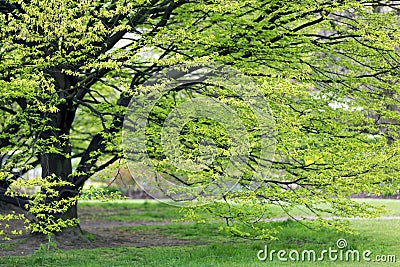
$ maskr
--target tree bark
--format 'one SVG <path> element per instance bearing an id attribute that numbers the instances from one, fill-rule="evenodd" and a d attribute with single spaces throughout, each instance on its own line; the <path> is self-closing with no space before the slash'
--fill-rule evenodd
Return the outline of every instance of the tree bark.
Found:
<path id="1" fill-rule="evenodd" d="M 39 138 L 51 141 L 56 140 L 51 145 L 58 149 L 60 153 L 45 153 L 40 156 L 40 163 L 42 171 L 42 177 L 45 178 L 50 176 L 54 176 L 58 179 L 68 182 L 72 184 L 73 180 L 72 175 L 71 146 L 69 137 L 73 118 L 75 115 L 75 110 L 72 105 L 73 104 L 67 102 L 59 105 L 59 111 L 49 115 L 49 120 L 48 125 L 50 126 L 50 130 L 44 131 Z M 78 193 L 78 190 L 72 185 L 70 186 L 60 186 L 55 188 L 59 193 L 58 197 L 48 198 L 45 201 L 50 202 L 58 201 L 61 199 L 67 199 L 71 197 L 75 197 Z M 60 218 L 64 220 L 71 219 L 78 219 L 77 210 L 77 203 L 73 203 L 65 213 L 54 214 L 56 218 Z"/>

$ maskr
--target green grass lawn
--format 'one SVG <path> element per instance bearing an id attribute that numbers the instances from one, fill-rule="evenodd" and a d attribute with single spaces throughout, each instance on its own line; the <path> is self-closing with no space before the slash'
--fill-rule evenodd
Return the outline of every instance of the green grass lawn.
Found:
<path id="1" fill-rule="evenodd" d="M 85 218 L 95 220 L 100 219 L 100 220 L 123 221 L 146 221 L 157 222 L 176 220 L 182 217 L 182 214 L 179 212 L 180 208 L 153 200 L 122 200 L 118 201 L 107 202 L 95 201 L 82 201 L 79 205 L 79 210 L 83 211 L 80 218 L 85 219 Z M 85 210 L 96 210 L 96 214 L 91 211 L 89 215 L 85 215 Z"/>
<path id="2" fill-rule="evenodd" d="M 87 216 L 83 215 L 81 218 L 99 219 L 103 220 L 122 221 L 150 221 L 157 222 L 178 220 L 182 218 L 182 213 L 179 212 L 181 208 L 154 200 L 120 200 L 118 201 L 109 202 L 93 201 L 82 201 L 79 205 L 79 210 L 95 209 L 98 213 Z M 370 204 L 386 207 L 387 211 L 382 216 L 400 216 L 400 201 L 396 200 L 378 199 L 356 199 L 356 201 L 361 201 Z M 279 206 L 271 206 L 270 208 L 271 216 L 276 218 L 279 217 L 288 217 Z M 291 211 L 291 215 L 295 216 L 314 215 L 305 208 L 300 208 L 296 207 Z"/>
<path id="3" fill-rule="evenodd" d="M 138 248 L 134 247 L 104 248 L 81 250 L 38 252 L 31 256 L 0 258 L 0 266 L 400 266 L 400 220 L 394 219 L 386 219 L 384 220 L 354 220 L 350 222 L 358 235 L 343 234 L 324 230 L 311 230 L 298 223 L 292 221 L 272 222 L 274 226 L 283 228 L 278 235 L 279 241 L 255 241 L 229 237 L 217 230 L 221 222 L 207 224 L 174 224 L 125 227 L 121 228 L 127 232 L 157 232 L 164 236 L 199 241 L 206 245 L 154 247 Z M 360 262 L 330 261 L 326 255 L 326 261 L 314 262 L 286 262 L 278 261 L 275 253 L 273 260 L 260 261 L 257 257 L 257 253 L 267 245 L 269 250 L 284 250 L 288 252 L 295 249 L 301 253 L 304 250 L 314 250 L 319 257 L 322 250 L 337 249 L 336 243 L 339 238 L 344 238 L 347 242 L 347 249 L 357 250 L 361 253 L 366 250 L 373 252 L 369 257 L 374 260 L 376 255 L 397 255 L 397 263 Z M 169 221 L 177 218 L 177 208 L 154 202 L 127 201 L 111 203 L 89 202 L 81 203 L 80 209 L 95 209 L 106 213 L 112 210 L 116 212 L 107 220 Z M 400 201 L 390 200 L 365 200 L 367 202 L 379 205 L 384 205 L 390 210 L 385 216 L 400 216 Z M 284 215 L 276 211 L 277 217 Z M 141 211 L 136 214 L 135 209 Z M 303 215 L 299 209 L 299 215 Z"/>

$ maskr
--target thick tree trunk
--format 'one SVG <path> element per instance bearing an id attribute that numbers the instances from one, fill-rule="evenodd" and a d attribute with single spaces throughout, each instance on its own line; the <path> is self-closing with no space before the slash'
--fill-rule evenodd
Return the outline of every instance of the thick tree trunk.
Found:
<path id="1" fill-rule="evenodd" d="M 51 141 L 53 146 L 58 149 L 62 153 L 50 153 L 41 155 L 40 160 L 41 158 L 42 177 L 44 178 L 52 175 L 63 181 L 73 183 L 72 173 L 71 150 L 71 146 L 69 137 L 76 110 L 73 102 L 70 98 L 57 106 L 58 112 L 45 115 L 49 119 L 48 123 L 51 129 L 42 133 L 40 138 L 51 140 L 56 140 L 55 142 Z M 48 71 L 54 78 L 56 87 L 60 98 L 65 98 L 72 84 L 71 78 L 69 78 L 56 68 Z M 59 191 L 59 196 L 53 199 L 48 199 L 48 201 L 57 201 L 61 199 L 65 199 L 76 196 L 78 193 L 74 186 L 62 186 L 55 188 Z M 77 219 L 77 203 L 75 203 L 64 213 L 56 214 L 56 217 L 66 220 L 69 219 Z"/>
<path id="2" fill-rule="evenodd" d="M 53 176 L 63 181 L 73 183 L 72 173 L 71 150 L 71 146 L 69 138 L 72 123 L 75 112 L 72 106 L 72 104 L 67 102 L 59 106 L 59 112 L 50 114 L 49 126 L 51 127 L 51 130 L 46 131 L 41 134 L 40 138 L 48 140 L 51 140 L 51 145 L 60 151 L 60 153 L 49 153 L 41 155 L 40 159 L 40 163 L 42 171 L 42 177 L 45 178 L 51 176 Z M 59 186 L 55 188 L 60 194 L 56 197 L 49 197 L 46 201 L 51 202 L 74 197 L 79 193 L 74 186 Z M 78 219 L 77 210 L 77 203 L 72 203 L 73 205 L 64 213 L 55 214 L 56 218 L 60 218 L 64 220 L 71 219 Z"/>

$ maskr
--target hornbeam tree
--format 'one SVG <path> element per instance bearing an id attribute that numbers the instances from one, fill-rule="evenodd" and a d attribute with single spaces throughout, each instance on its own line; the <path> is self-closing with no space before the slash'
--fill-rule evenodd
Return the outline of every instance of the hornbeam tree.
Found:
<path id="1" fill-rule="evenodd" d="M 202 64 L 222 63 L 251 78 L 269 106 L 275 126 L 273 138 L 276 143 L 274 157 L 264 158 L 260 152 L 260 143 L 265 136 L 250 107 L 246 107 L 237 93 L 230 91 L 229 86 L 214 86 L 201 79 L 177 87 L 161 98 L 148 117 L 146 149 L 158 175 L 178 180 L 187 187 L 208 183 L 225 174 L 226 162 L 232 154 L 228 131 L 212 118 L 198 118 L 182 126 L 180 141 L 182 154 L 192 160 L 204 156 L 199 144 L 202 138 L 212 139 L 214 160 L 205 167 L 189 175 L 166 160 L 160 136 L 166 117 L 186 99 L 209 97 L 230 105 L 242 121 L 248 137 L 249 153 L 241 176 L 235 189 L 204 205 L 190 206 L 188 214 L 195 219 L 198 209 L 226 219 L 228 230 L 238 235 L 271 238 L 274 232 L 265 220 L 271 205 L 279 205 L 289 214 L 297 206 L 305 207 L 316 216 L 318 223 L 339 228 L 334 221 L 322 219 L 321 212 L 329 212 L 336 216 L 376 216 L 377 210 L 367 205 L 353 201 L 348 197 L 361 192 L 375 194 L 392 193 L 399 189 L 398 166 L 398 142 L 399 40 L 398 1 L 255 1 L 176 1 L 172 0 L 96 1 L 1 1 L 0 5 L 0 81 L 1 85 L 0 96 L 0 201 L 19 206 L 31 214 L 27 229 L 44 233 L 60 231 L 78 223 L 76 206 L 80 189 L 93 175 L 125 157 L 121 147 L 121 133 L 125 111 L 131 100 L 140 100 L 148 81 L 151 85 L 153 75 L 175 64 L 185 63 L 194 67 L 181 73 L 182 78 Z M 41 177 L 25 180 L 24 173 L 39 166 L 42 172 Z M 41 188 L 29 194 L 22 190 L 35 186 Z M 258 175 L 263 166 L 271 167 L 269 172 Z M 5 220 L 20 217 L 11 214 L 0 217 Z M 72 167 L 73 158 L 80 160 L 77 168 Z M 247 186 L 250 182 L 256 182 L 257 188 Z"/>

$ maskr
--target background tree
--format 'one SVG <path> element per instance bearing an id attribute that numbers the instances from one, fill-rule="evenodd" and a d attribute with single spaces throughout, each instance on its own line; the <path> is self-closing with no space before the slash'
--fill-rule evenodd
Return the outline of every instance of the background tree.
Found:
<path id="1" fill-rule="evenodd" d="M 318 216 L 322 210 L 341 216 L 369 216 L 375 214 L 371 207 L 351 201 L 347 196 L 362 192 L 380 193 L 386 190 L 394 191 L 399 188 L 397 173 L 398 159 L 397 124 L 399 113 L 386 107 L 397 103 L 399 61 L 397 1 L 238 1 L 136 1 L 0 1 L 1 48 L 1 90 L 0 153 L 1 157 L 0 200 L 23 207 L 39 219 L 32 229 L 40 231 L 56 231 L 61 223 L 65 226 L 76 224 L 77 213 L 76 206 L 78 192 L 91 176 L 123 157 L 119 143 L 125 107 L 141 90 L 140 85 L 164 67 L 183 62 L 222 62 L 253 78 L 268 100 L 276 125 L 276 156 L 272 159 L 261 158 L 256 145 L 260 138 L 255 138 L 246 175 L 238 182 L 244 187 L 258 170 L 252 167 L 270 163 L 272 170 L 270 177 L 263 177 L 262 184 L 257 190 L 237 190 L 224 196 L 223 200 L 199 207 L 227 220 L 229 230 L 242 235 L 253 233 L 259 237 L 272 237 L 268 227 L 262 219 L 267 216 L 269 205 L 279 205 L 289 212 L 294 206 L 304 205 Z M 192 122 L 223 147 L 224 138 L 219 139 L 211 134 L 218 126 L 206 120 Z M 24 182 L 22 175 L 36 166 L 41 166 L 42 178 Z M 18 194 L 15 189 L 26 184 L 42 186 L 36 195 Z M 200 83 L 176 89 L 220 98 L 223 94 L 211 95 L 207 90 L 199 89 Z M 193 149 L 193 127 L 189 125 L 182 139 L 184 149 Z M 163 116 L 162 112 L 154 112 L 150 120 L 155 130 L 161 128 Z M 157 149 L 151 156 L 152 162 L 164 162 L 162 151 Z M 156 131 L 148 136 L 156 148 L 160 146 L 159 135 Z M 168 95 L 158 105 L 174 110 Z M 208 183 L 208 170 L 199 173 L 200 183 Z M 73 171 L 71 158 L 79 158 L 79 165 Z M 256 124 L 246 123 L 248 132 Z M 373 11 L 378 7 L 384 8 L 380 14 Z M 254 136 L 262 137 L 262 132 L 256 132 Z M 247 205 L 231 205 L 232 201 Z M 330 222 L 321 220 L 322 224 L 334 224 Z M 394 139 L 388 145 L 386 138 Z M 383 122 L 386 130 L 381 131 Z M 41 203 L 41 209 L 35 209 Z"/>

